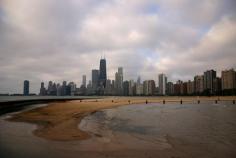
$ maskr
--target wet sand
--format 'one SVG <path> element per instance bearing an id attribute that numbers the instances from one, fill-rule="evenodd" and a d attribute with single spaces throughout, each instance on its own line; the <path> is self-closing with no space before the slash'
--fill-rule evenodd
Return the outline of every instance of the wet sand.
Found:
<path id="1" fill-rule="evenodd" d="M 87 139 L 91 136 L 89 134 L 79 129 L 78 125 L 83 118 L 88 115 L 103 109 L 112 108 L 124 105 L 133 104 L 138 104 L 145 103 L 147 99 L 149 103 L 154 103 L 161 102 L 164 100 L 167 102 L 179 103 L 181 99 L 184 102 L 193 102 L 197 103 L 197 100 L 203 101 L 210 100 L 214 101 L 217 100 L 235 100 L 236 97 L 106 97 L 106 98 L 94 100 L 72 101 L 56 103 L 50 103 L 48 106 L 35 109 L 16 114 L 8 120 L 12 121 L 21 122 L 25 122 L 32 123 L 37 125 L 37 129 L 33 131 L 34 135 L 50 140 L 63 141 L 82 140 Z"/>

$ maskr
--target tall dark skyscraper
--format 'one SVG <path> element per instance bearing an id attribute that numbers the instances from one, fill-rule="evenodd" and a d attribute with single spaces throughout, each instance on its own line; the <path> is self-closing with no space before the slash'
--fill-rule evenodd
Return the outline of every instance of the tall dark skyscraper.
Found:
<path id="1" fill-rule="evenodd" d="M 101 86 L 105 88 L 106 84 L 107 77 L 106 66 L 106 59 L 104 58 L 105 59 L 100 59 L 100 66 L 99 71 L 100 69 L 99 80 L 99 86 Z"/>
<path id="2" fill-rule="evenodd" d="M 23 94 L 26 95 L 24 96 L 29 95 L 29 81 L 27 80 L 24 81 L 24 85 Z"/>

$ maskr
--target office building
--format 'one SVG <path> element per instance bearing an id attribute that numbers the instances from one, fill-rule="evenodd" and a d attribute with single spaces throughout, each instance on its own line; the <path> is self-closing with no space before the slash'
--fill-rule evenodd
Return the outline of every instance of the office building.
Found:
<path id="1" fill-rule="evenodd" d="M 86 75 L 83 75 L 82 78 L 82 86 L 86 88 Z"/>
<path id="2" fill-rule="evenodd" d="M 214 86 L 213 81 L 216 77 L 216 71 L 212 70 L 207 70 L 209 71 L 204 72 L 204 93 L 208 95 L 209 94 L 213 94 Z"/>
<path id="3" fill-rule="evenodd" d="M 98 87 L 99 79 L 99 70 L 95 69 L 93 69 L 92 72 L 92 87 L 95 91 Z"/>
<path id="4" fill-rule="evenodd" d="M 107 74 L 106 63 L 106 59 L 104 58 L 105 59 L 100 59 L 99 75 L 99 85 L 101 88 L 105 88 L 107 79 Z"/>
<path id="5" fill-rule="evenodd" d="M 128 96 L 129 94 L 129 81 L 124 81 L 123 86 L 123 94 L 124 96 Z"/>
<path id="6" fill-rule="evenodd" d="M 118 95 L 122 95 L 123 93 L 123 69 L 124 68 L 120 67 L 118 68 L 118 72 L 115 73 L 115 84 L 116 94 Z"/>
<path id="7" fill-rule="evenodd" d="M 30 81 L 26 80 L 24 81 L 23 94 L 24 95 L 26 96 L 29 95 L 29 85 L 30 87 L 29 82 Z"/>
<path id="8" fill-rule="evenodd" d="M 40 93 L 39 95 L 43 96 L 48 94 L 47 93 L 46 89 L 44 85 L 44 82 L 41 82 Z"/>
<path id="9" fill-rule="evenodd" d="M 174 95 L 174 84 L 172 82 L 168 82 L 166 86 L 166 94 L 169 95 Z"/>
<path id="10" fill-rule="evenodd" d="M 225 90 L 236 89 L 236 71 L 235 73 L 234 69 L 229 69 L 231 70 L 226 70 L 222 71 L 221 75 L 222 79 L 222 90 Z"/>
<path id="11" fill-rule="evenodd" d="M 166 89 L 167 79 L 166 75 L 162 73 L 163 74 L 159 74 L 158 80 L 159 78 L 158 82 L 159 80 L 159 94 L 162 95 L 166 95 Z"/>
<path id="12" fill-rule="evenodd" d="M 198 95 L 203 93 L 204 89 L 204 76 L 202 75 L 198 75 L 194 77 L 194 93 Z"/>

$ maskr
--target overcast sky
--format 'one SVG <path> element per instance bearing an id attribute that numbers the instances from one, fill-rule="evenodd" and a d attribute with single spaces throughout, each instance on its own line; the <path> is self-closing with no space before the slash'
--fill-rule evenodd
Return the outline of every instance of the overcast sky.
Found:
<path id="1" fill-rule="evenodd" d="M 165 73 L 171 81 L 192 79 L 194 75 L 201 74 L 208 69 L 216 69 L 219 77 L 222 69 L 236 68 L 236 0 L 0 0 L 0 93 L 22 93 L 23 84 L 23 80 L 28 79 L 31 85 L 30 90 L 38 94 L 41 80 L 47 83 L 50 80 L 60 82 L 64 80 L 81 84 L 82 76 L 85 73 L 90 80 L 91 76 L 91 69 L 98 68 L 101 55 L 105 54 L 107 61 L 108 77 L 114 80 L 114 74 L 119 66 L 124 67 L 124 79 L 136 79 L 140 75 L 142 80 L 149 79 L 157 80 L 159 73 Z"/>

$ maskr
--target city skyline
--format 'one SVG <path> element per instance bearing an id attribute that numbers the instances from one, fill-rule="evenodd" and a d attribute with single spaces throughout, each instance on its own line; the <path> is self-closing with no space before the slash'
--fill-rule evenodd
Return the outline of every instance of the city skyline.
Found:
<path id="1" fill-rule="evenodd" d="M 107 70 L 106 61 L 105 57 L 100 59 L 99 69 L 91 69 L 92 78 L 88 82 L 86 85 L 87 80 L 86 75 L 82 75 L 82 82 L 80 86 L 72 81 L 68 82 L 63 80 L 62 84 L 51 81 L 48 82 L 48 88 L 46 88 L 44 82 L 41 82 L 40 90 L 39 95 L 44 96 L 44 95 L 63 96 L 96 95 L 103 95 L 126 96 L 140 96 L 144 95 L 146 96 L 163 95 L 161 96 L 170 95 L 206 95 L 204 96 L 213 95 L 236 95 L 236 72 L 234 69 L 222 70 L 220 77 L 214 69 L 204 71 L 202 74 L 194 75 L 191 80 L 185 81 L 180 79 L 174 82 L 169 80 L 167 75 L 163 73 L 158 74 L 158 82 L 152 79 L 144 80 L 142 81 L 140 76 L 138 76 L 137 80 L 133 79 L 129 80 L 124 80 L 123 67 L 118 67 L 118 71 L 114 74 L 116 79 L 112 80 L 107 77 Z M 23 95 L 36 95 L 29 92 L 30 82 L 27 80 L 25 80 L 23 86 Z"/>
<path id="2" fill-rule="evenodd" d="M 144 80 L 154 79 L 157 83 L 158 74 L 165 73 L 171 81 L 183 80 L 187 81 L 197 74 L 201 74 L 203 71 L 213 69 L 219 74 L 225 69 L 236 68 L 236 50 L 235 46 L 236 36 L 236 2 L 233 0 L 214 0 L 206 1 L 202 0 L 198 1 L 186 0 L 148 0 L 132 1 L 114 0 L 109 1 L 103 0 L 99 1 L 93 0 L 84 1 L 30 0 L 23 0 L 19 1 L 9 0 L 2 0 L 0 3 L 0 75 L 0 93 L 22 93 L 22 82 L 26 79 L 30 81 L 30 88 L 32 93 L 38 93 L 38 89 L 41 81 L 55 81 L 60 83 L 64 80 L 69 81 L 73 81 L 80 85 L 82 76 L 86 74 L 87 78 L 91 78 L 91 69 L 99 66 L 97 60 L 104 55 L 110 60 L 106 63 L 108 68 L 107 73 L 107 78 L 113 80 L 118 67 L 123 66 L 124 80 L 136 79 L 139 75 Z"/>
<path id="3" fill-rule="evenodd" d="M 157 79 L 152 78 L 141 80 L 142 79 L 140 75 L 135 79 L 125 79 L 123 72 L 123 67 L 119 66 L 117 69 L 118 71 L 113 74 L 114 79 L 107 78 L 107 63 L 105 55 L 103 59 L 101 56 L 98 69 L 94 68 L 91 71 L 91 78 L 87 78 L 87 75 L 83 74 L 81 77 L 81 81 L 79 84 L 71 80 L 63 80 L 61 83 L 57 81 L 48 81 L 48 89 L 45 85 L 44 81 L 41 81 L 40 85 L 41 84 L 39 92 L 32 92 L 30 89 L 30 80 L 24 80 L 23 85 L 23 91 L 22 95 L 56 95 L 60 96 L 67 95 L 121 95 L 121 96 L 126 94 L 131 96 L 134 95 L 199 95 L 216 95 L 215 90 L 220 91 L 227 89 L 236 90 L 236 72 L 233 68 L 221 70 L 220 75 L 214 69 L 206 70 L 202 73 L 196 74 L 191 78 L 187 80 L 182 80 L 180 77 L 177 81 L 169 80 L 168 75 L 162 72 L 157 75 Z M 175 86 L 177 84 L 183 84 L 184 88 L 182 86 L 182 92 L 174 92 Z M 6 94 L 11 95 L 21 95 L 21 93 L 0 93 L 2 95 Z M 236 92 L 227 92 L 229 95 Z M 217 92 L 218 95 L 222 95 L 222 92 Z M 208 91 L 207 94 L 203 91 Z"/>

